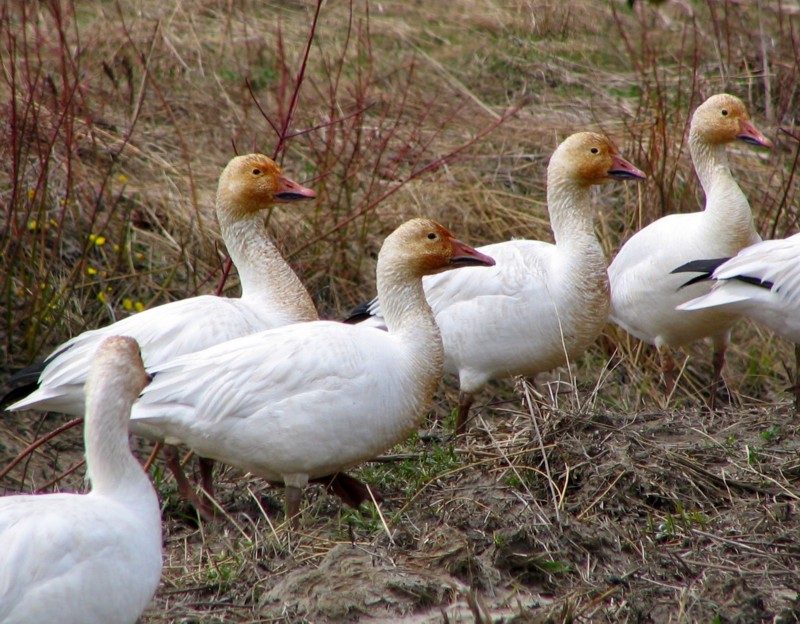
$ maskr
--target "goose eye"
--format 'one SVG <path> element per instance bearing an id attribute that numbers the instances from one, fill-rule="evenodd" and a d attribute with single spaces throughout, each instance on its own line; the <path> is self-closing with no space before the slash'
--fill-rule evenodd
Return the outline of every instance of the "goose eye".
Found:
<path id="1" fill-rule="evenodd" d="M 430 240 L 434 240 L 438 237 L 437 236 L 434 232 L 430 232 L 427 236 L 428 239 Z"/>
<path id="2" fill-rule="evenodd" d="M 255 168 L 252 170 L 252 174 L 255 175 L 259 175 L 261 174 L 261 170 L 257 168 Z"/>
<path id="3" fill-rule="evenodd" d="M 599 149 L 596 147 L 592 147 L 590 150 L 592 154 L 596 154 L 599 153 Z"/>
<path id="4" fill-rule="evenodd" d="M 722 108 L 721 113 L 723 116 L 727 116 L 729 114 L 727 109 L 723 109 Z"/>

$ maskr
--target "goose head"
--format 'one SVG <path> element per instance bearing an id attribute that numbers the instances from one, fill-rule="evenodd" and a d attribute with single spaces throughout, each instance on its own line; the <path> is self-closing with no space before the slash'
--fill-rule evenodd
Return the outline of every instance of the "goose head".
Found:
<path id="1" fill-rule="evenodd" d="M 718 94 L 710 97 L 696 109 L 691 122 L 691 133 L 710 145 L 721 145 L 740 140 L 752 145 L 772 148 L 772 142 L 763 135 L 755 126 L 750 119 L 748 112 L 744 104 L 738 97 L 728 94 Z"/>
<path id="2" fill-rule="evenodd" d="M 135 339 L 127 336 L 110 336 L 102 341 L 98 347 L 92 362 L 91 373 L 87 382 L 90 386 L 96 383 L 94 379 L 100 370 L 106 378 L 114 380 L 117 394 L 121 396 L 130 396 L 132 401 L 152 379 L 145 371 L 139 346 Z"/>
<path id="3" fill-rule="evenodd" d="M 262 154 L 249 154 L 235 157 L 230 161 L 221 174 L 217 194 L 217 204 L 220 208 L 236 214 L 241 217 L 267 208 L 276 203 L 286 203 L 304 199 L 313 199 L 317 194 L 312 190 L 302 186 L 284 175 L 281 168 L 270 158 Z"/>
<path id="4" fill-rule="evenodd" d="M 616 180 L 643 179 L 645 174 L 621 156 L 615 146 L 606 136 L 592 132 L 581 132 L 572 135 L 562 142 L 552 155 L 548 169 L 549 176 L 567 178 L 579 186 L 586 186 L 603 184 Z"/>
<path id="5" fill-rule="evenodd" d="M 495 260 L 456 239 L 444 226 L 430 219 L 418 218 L 405 222 L 385 239 L 379 255 L 379 264 L 387 264 L 391 266 L 394 273 L 403 273 L 415 278 L 465 266 L 494 266 Z"/>

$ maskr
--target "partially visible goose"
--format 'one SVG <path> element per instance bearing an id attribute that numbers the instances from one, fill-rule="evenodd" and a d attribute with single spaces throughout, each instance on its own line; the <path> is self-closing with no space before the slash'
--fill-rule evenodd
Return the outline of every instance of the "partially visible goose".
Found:
<path id="1" fill-rule="evenodd" d="M 766 240 L 745 248 L 732 258 L 693 261 L 674 270 L 677 272 L 697 272 L 701 274 L 687 283 L 691 284 L 703 280 L 713 280 L 711 292 L 679 305 L 679 310 L 696 310 L 708 308 L 727 311 L 746 316 L 764 325 L 782 337 L 795 343 L 795 354 L 796 360 L 794 388 L 796 410 L 800 410 L 800 233 L 782 240 Z"/>
<path id="2" fill-rule="evenodd" d="M 162 539 L 159 501 L 148 477 L 129 449 L 128 426 L 131 405 L 148 381 L 136 342 L 128 337 L 109 337 L 96 350 L 86 384 L 85 444 L 87 469 L 92 488 L 89 494 L 16 495 L 0 498 L 0 622 L 7 624 L 82 624 L 135 623 L 152 598 L 159 584 L 162 564 Z"/>
<path id="3" fill-rule="evenodd" d="M 113 335 L 130 335 L 140 343 L 145 366 L 152 367 L 183 354 L 195 352 L 225 341 L 275 327 L 318 319 L 317 311 L 307 291 L 265 232 L 264 211 L 275 204 L 315 198 L 315 192 L 287 178 L 273 160 L 261 154 L 250 154 L 232 158 L 221 174 L 216 199 L 216 211 L 223 240 L 239 274 L 242 292 L 241 298 L 227 298 L 208 295 L 194 297 L 151 308 L 102 328 L 84 332 L 61 345 L 45 360 L 22 371 L 10 380 L 9 384 L 18 386 L 1 400 L 0 405 L 14 401 L 7 410 L 37 409 L 81 416 L 84 409 L 84 387 L 91 359 L 98 345 L 106 337 Z M 168 464 L 175 475 L 181 495 L 202 509 L 202 505 L 180 467 L 176 449 L 167 449 Z M 205 466 L 204 487 L 211 488 L 209 467 Z"/>
<path id="4" fill-rule="evenodd" d="M 241 338 L 151 368 L 154 379 L 134 407 L 132 418 L 141 426 L 169 442 L 186 444 L 197 452 L 271 481 L 285 482 L 287 517 L 297 517 L 302 488 L 313 478 L 334 474 L 373 457 L 407 437 L 427 411 L 442 373 L 443 350 L 438 328 L 422 291 L 421 276 L 457 267 L 494 264 L 492 259 L 454 239 L 442 225 L 427 219 L 417 219 L 404 223 L 386 239 L 380 251 L 377 266 L 377 285 L 383 304 L 389 332 L 328 321 L 298 324 Z"/>
<path id="5" fill-rule="evenodd" d="M 424 278 L 425 293 L 441 330 L 445 351 L 445 371 L 458 375 L 461 389 L 456 429 L 457 433 L 464 432 L 474 396 L 489 380 L 518 375 L 532 376 L 570 362 L 591 345 L 607 322 L 609 297 L 605 258 L 594 231 L 594 208 L 591 201 L 591 187 L 616 180 L 639 179 L 645 175 L 622 157 L 607 137 L 596 133 L 582 132 L 571 136 L 561 143 L 550 159 L 547 174 L 547 202 L 555 244 L 531 240 L 513 240 L 481 247 L 480 251 L 494 258 L 497 264 L 491 269 L 471 269 Z M 371 318 L 358 315 L 350 320 L 378 327 L 383 325 L 381 296 L 369 306 Z"/>
<path id="6" fill-rule="evenodd" d="M 635 234 L 624 244 L 608 268 L 611 287 L 611 320 L 637 338 L 656 346 L 660 354 L 667 396 L 674 388 L 674 363 L 669 348 L 682 346 L 709 336 L 713 344 L 713 379 L 711 387 L 711 406 L 715 405 L 717 385 L 720 379 L 731 327 L 738 316 L 716 309 L 685 311 L 676 309 L 680 304 L 710 291 L 709 283 L 700 283 L 681 289 L 684 279 L 670 273 L 675 268 L 693 259 L 728 257 L 761 240 L 755 230 L 749 203 L 730 172 L 726 150 L 728 145 L 738 140 L 753 145 L 771 147 L 771 142 L 758 131 L 751 121 L 743 102 L 733 95 L 719 94 L 707 99 L 693 114 L 689 135 L 689 147 L 694 166 L 706 196 L 705 209 L 700 212 L 668 215 L 652 223 Z"/>

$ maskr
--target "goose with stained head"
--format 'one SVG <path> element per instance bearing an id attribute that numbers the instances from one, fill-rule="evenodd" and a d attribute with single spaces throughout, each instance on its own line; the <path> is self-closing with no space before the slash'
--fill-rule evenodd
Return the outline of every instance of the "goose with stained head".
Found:
<path id="1" fill-rule="evenodd" d="M 377 263 L 378 290 L 383 302 L 388 332 L 328 321 L 302 323 L 256 334 L 151 368 L 154 380 L 137 403 L 132 416 L 136 423 L 170 442 L 186 444 L 200 454 L 286 485 L 287 516 L 293 519 L 298 512 L 302 487 L 311 479 L 337 473 L 372 457 L 401 441 L 413 430 L 428 408 L 442 372 L 443 352 L 439 331 L 422 291 L 421 276 L 459 267 L 494 264 L 492 259 L 456 240 L 442 225 L 427 219 L 415 219 L 400 226 L 384 241 Z"/>
<path id="2" fill-rule="evenodd" d="M 674 268 L 694 259 L 728 257 L 736 254 L 739 250 L 761 240 L 755 230 L 750 205 L 730 171 L 726 150 L 729 144 L 738 141 L 769 148 L 772 143 L 755 128 L 741 99 L 728 94 L 718 94 L 709 98 L 695 110 L 690 126 L 689 145 L 693 163 L 706 197 L 705 210 L 698 212 L 669 215 L 655 221 L 636 233 L 625 243 L 609 266 L 611 289 L 611 320 L 636 338 L 655 345 L 660 355 L 667 397 L 674 388 L 674 364 L 669 348 L 682 346 L 707 337 L 712 339 L 714 354 L 710 403 L 714 405 L 731 328 L 739 316 L 718 309 L 676 310 L 683 303 L 708 292 L 711 284 L 699 283 L 681 289 L 682 277 L 670 274 Z"/>
<path id="3" fill-rule="evenodd" d="M 513 240 L 480 247 L 480 251 L 494 258 L 497 265 L 487 270 L 471 269 L 424 278 L 424 289 L 442 334 L 445 351 L 445 371 L 458 375 L 461 389 L 456 428 L 457 434 L 465 431 L 468 415 L 476 393 L 490 380 L 519 375 L 531 376 L 568 363 L 581 354 L 597 337 L 607 321 L 609 297 L 605 258 L 594 231 L 594 210 L 591 200 L 591 187 L 616 180 L 641 179 L 645 175 L 621 156 L 607 137 L 593 132 L 580 132 L 569 137 L 560 144 L 551 157 L 547 173 L 547 202 L 555 244 L 532 240 Z M 368 315 L 360 314 L 352 320 L 376 327 L 383 327 L 383 303 L 380 296 L 368 306 Z"/>

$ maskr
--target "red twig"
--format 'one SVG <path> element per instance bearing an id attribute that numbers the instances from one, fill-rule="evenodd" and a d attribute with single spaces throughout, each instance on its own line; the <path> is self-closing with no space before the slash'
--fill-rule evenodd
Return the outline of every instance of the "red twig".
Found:
<path id="1" fill-rule="evenodd" d="M 47 483 L 43 486 L 37 489 L 35 493 L 42 493 L 44 492 L 64 478 L 68 476 L 83 466 L 86 462 L 85 458 L 84 458 L 64 472 L 52 479 Z"/>
<path id="2" fill-rule="evenodd" d="M 785 134 L 793 139 L 798 142 L 800 142 L 800 136 L 799 136 L 784 128 L 780 127 L 779 131 Z"/>
<path id="3" fill-rule="evenodd" d="M 44 443 L 56 437 L 65 431 L 82 424 L 84 418 L 77 418 L 61 426 L 33 442 L 27 447 L 4 468 L 0 474 L 0 478 L 5 477 L 18 463 Z"/>
<path id="4" fill-rule="evenodd" d="M 156 442 L 147 460 L 144 465 L 144 469 L 146 472 L 149 471 L 163 445 L 161 442 Z"/>
<path id="5" fill-rule="evenodd" d="M 307 67 L 311 49 L 322 6 L 323 0 L 317 0 L 315 12 L 307 39 L 302 61 L 300 67 L 296 80 L 290 103 L 289 109 L 283 121 L 283 125 L 278 136 L 278 142 L 274 152 L 275 158 L 279 154 L 287 138 L 287 133 L 296 109 L 299 98 L 299 94 L 304 78 Z"/>

